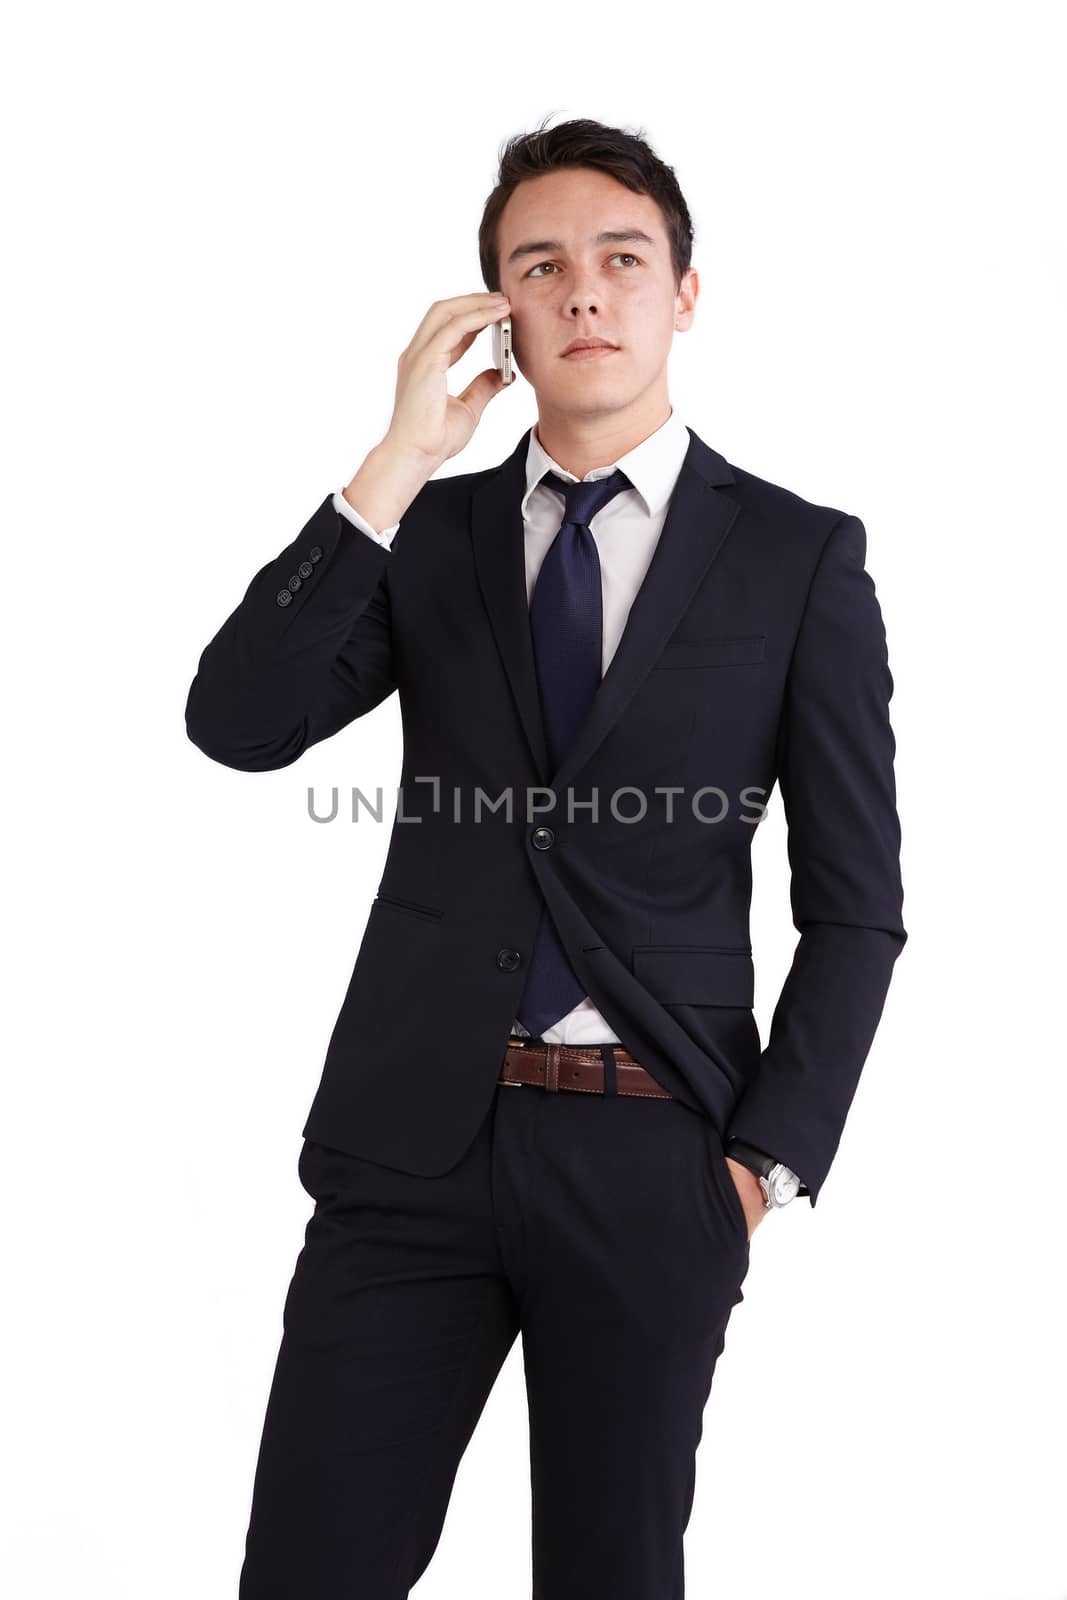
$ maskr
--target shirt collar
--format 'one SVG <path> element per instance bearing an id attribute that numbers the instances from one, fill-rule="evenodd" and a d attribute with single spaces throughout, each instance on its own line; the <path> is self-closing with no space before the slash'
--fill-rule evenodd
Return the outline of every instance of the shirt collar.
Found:
<path id="1" fill-rule="evenodd" d="M 592 481 L 608 475 L 618 468 L 622 469 L 641 498 L 649 515 L 655 515 L 665 506 L 673 491 L 690 443 L 690 433 L 673 406 L 669 417 L 659 428 L 612 464 L 590 471 L 582 481 Z M 521 505 L 521 514 L 525 522 L 531 496 L 547 472 L 554 471 L 567 481 L 578 482 L 577 478 L 554 461 L 539 442 L 536 422 L 531 429 L 526 463 L 526 488 Z"/>

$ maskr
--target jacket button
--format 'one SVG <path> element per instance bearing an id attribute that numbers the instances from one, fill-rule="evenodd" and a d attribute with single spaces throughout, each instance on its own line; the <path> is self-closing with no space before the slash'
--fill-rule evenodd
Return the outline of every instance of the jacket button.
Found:
<path id="1" fill-rule="evenodd" d="M 300 563 L 297 570 L 302 579 L 308 579 L 313 573 L 314 568 L 310 562 L 306 560 Z"/>
<path id="2" fill-rule="evenodd" d="M 294 593 L 299 590 L 302 585 L 302 581 L 300 577 L 294 574 L 288 579 L 288 588 Z"/>
<path id="3" fill-rule="evenodd" d="M 323 556 L 322 546 L 316 545 L 311 548 L 309 553 L 310 559 L 313 563 L 317 563 Z"/>
<path id="4" fill-rule="evenodd" d="M 521 962 L 521 956 L 519 951 L 511 948 L 503 948 L 497 954 L 497 964 L 500 969 L 510 971 L 516 970 Z"/>
<path id="5" fill-rule="evenodd" d="M 543 850 L 551 847 L 555 840 L 555 835 L 552 829 L 544 826 L 539 826 L 532 832 L 531 841 L 535 848 Z"/>
<path id="6" fill-rule="evenodd" d="M 278 592 L 276 598 L 276 603 L 280 606 L 285 606 L 291 603 L 292 595 L 289 589 L 285 588 Z"/>

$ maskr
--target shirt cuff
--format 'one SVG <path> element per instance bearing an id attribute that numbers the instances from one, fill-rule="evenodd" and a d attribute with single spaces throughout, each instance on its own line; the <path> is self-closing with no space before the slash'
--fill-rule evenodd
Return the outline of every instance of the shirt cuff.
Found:
<path id="1" fill-rule="evenodd" d="M 350 505 L 344 496 L 343 491 L 339 489 L 333 494 L 333 503 L 336 510 L 365 534 L 389 550 L 391 546 L 393 538 L 399 527 L 398 523 L 379 531 L 375 530 L 364 517 Z"/>

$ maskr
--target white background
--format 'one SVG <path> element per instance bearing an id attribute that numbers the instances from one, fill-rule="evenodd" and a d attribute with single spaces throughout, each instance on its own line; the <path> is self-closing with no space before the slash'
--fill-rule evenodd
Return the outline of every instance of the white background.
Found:
<path id="1" fill-rule="evenodd" d="M 0 102 L 5 136 L 4 663 L 7 929 L 2 1187 L 4 1238 L 0 1588 L 21 1600 L 233 1600 L 282 1305 L 311 1204 L 295 1175 L 302 1126 L 384 859 L 388 827 L 311 823 L 307 787 L 357 783 L 395 793 L 401 736 L 396 697 L 285 771 L 251 776 L 209 762 L 184 736 L 183 707 L 198 655 L 260 566 L 279 552 L 389 426 L 396 358 L 432 300 L 481 289 L 476 230 L 503 140 L 542 121 L 585 115 L 641 131 L 677 173 L 694 218 L 701 291 L 694 329 L 674 340 L 670 398 L 687 423 L 736 465 L 862 518 L 890 642 L 908 940 L 835 1164 L 815 1212 L 803 1201 L 762 1223 L 706 1411 L 686 1557 L 689 1594 L 834 1600 L 1063 1600 L 1066 1591 L 1063 1358 L 1065 1094 L 1061 799 L 1064 368 L 1063 69 L 1051 5 L 541 7 L 509 12 L 218 5 L 35 7 L 8 24 Z M 418 1596 L 520 1599 L 529 1592 L 528 1446 L 520 1348 L 516 1343 L 462 1463 L 441 1543 Z M 757 1017 L 764 1035 L 793 947 L 779 794 L 756 846 Z M 442 473 L 498 463 L 537 415 L 523 379 L 493 401 L 469 448 Z M 487 333 L 451 373 L 456 392 L 490 360 Z"/>

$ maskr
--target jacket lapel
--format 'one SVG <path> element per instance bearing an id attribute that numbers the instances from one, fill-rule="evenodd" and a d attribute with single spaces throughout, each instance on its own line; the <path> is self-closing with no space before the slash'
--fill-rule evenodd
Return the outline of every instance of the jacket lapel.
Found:
<path id="1" fill-rule="evenodd" d="M 494 634 L 541 784 L 547 784 L 547 751 L 533 651 L 526 586 L 524 539 L 521 504 L 525 490 L 526 464 L 530 429 L 526 431 L 510 457 L 477 484 L 472 495 L 471 530 L 477 576 Z"/>
<path id="2" fill-rule="evenodd" d="M 472 495 L 472 538 L 477 574 L 499 650 L 541 783 L 560 792 L 589 760 L 644 680 L 687 608 L 730 531 L 741 507 L 722 487 L 735 481 L 726 460 L 689 429 L 690 441 L 652 560 L 628 616 L 622 637 L 595 694 L 586 717 L 556 773 L 549 772 L 526 595 L 524 532 L 521 516 L 530 429 L 525 432 L 511 456 L 477 485 Z"/>

